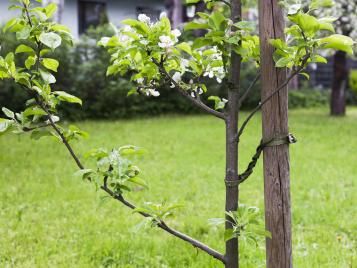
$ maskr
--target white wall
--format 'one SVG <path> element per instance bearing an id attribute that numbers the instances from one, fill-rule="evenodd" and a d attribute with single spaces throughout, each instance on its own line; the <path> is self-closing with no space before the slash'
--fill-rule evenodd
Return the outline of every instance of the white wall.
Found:
<path id="1" fill-rule="evenodd" d="M 120 25 L 120 21 L 127 18 L 136 18 L 136 8 L 139 6 L 148 6 L 160 10 L 164 11 L 164 0 L 103 0 L 95 0 L 107 3 L 107 9 L 109 20 L 116 25 Z M 65 4 L 64 13 L 62 16 L 62 23 L 68 26 L 72 30 L 72 34 L 76 37 L 78 37 L 78 9 L 77 0 L 65 0 Z"/>
<path id="2" fill-rule="evenodd" d="M 120 21 L 126 18 L 136 18 L 136 8 L 139 6 L 146 6 L 154 8 L 160 10 L 164 11 L 164 0 L 95 0 L 98 1 L 107 2 L 107 8 L 108 14 L 110 21 L 116 25 L 120 25 Z M 74 37 L 78 38 L 78 6 L 77 4 L 78 0 L 65 0 L 64 11 L 62 15 L 62 24 L 64 24 L 70 28 Z M 0 0 L 0 23 L 4 23 L 12 17 L 19 13 L 15 11 L 8 11 L 7 8 L 10 4 L 9 5 L 10 1 L 6 0 Z"/>
<path id="3" fill-rule="evenodd" d="M 1 26 L 3 24 L 13 17 L 19 15 L 19 11 L 13 11 L 15 10 L 9 11 L 8 8 L 12 3 L 11 4 L 10 0 L 0 0 L 0 22 Z"/>

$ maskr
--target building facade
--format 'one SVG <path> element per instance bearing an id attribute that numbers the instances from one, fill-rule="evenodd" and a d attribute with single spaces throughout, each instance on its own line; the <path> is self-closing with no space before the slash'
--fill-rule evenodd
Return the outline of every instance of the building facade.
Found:
<path id="1" fill-rule="evenodd" d="M 49 2 L 57 2 L 64 6 L 59 9 L 61 13 L 58 17 L 61 23 L 67 26 L 71 29 L 73 35 L 76 39 L 81 34 L 89 27 L 98 25 L 104 17 L 110 19 L 108 20 L 116 25 L 120 25 L 120 21 L 126 18 L 132 18 L 137 17 L 137 14 L 144 13 L 153 18 L 157 18 L 161 12 L 165 10 L 164 0 L 62 0 L 58 1 L 46 1 Z M 7 9 L 11 2 L 6 0 L 0 0 L 0 23 L 4 23 L 12 17 L 17 16 L 17 11 L 10 11 Z"/>

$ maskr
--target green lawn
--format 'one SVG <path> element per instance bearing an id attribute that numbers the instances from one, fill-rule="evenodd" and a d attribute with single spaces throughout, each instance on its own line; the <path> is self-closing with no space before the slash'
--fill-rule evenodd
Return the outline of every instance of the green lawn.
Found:
<path id="1" fill-rule="evenodd" d="M 194 267 L 201 268 L 222 266 L 217 261 L 175 238 L 157 229 L 136 233 L 133 228 L 142 219 L 114 200 L 102 199 L 104 193 L 95 191 L 94 187 L 73 176 L 75 166 L 62 145 L 47 139 L 35 142 L 24 136 L 2 136 L 0 143 L 0 267 Z M 357 267 L 356 247 L 357 225 L 356 196 L 357 162 L 357 109 L 350 109 L 347 118 L 330 118 L 324 109 L 290 111 L 290 130 L 300 141 L 291 147 L 291 172 L 294 258 L 295 267 L 304 268 L 325 267 L 338 268 Z M 91 139 L 76 144 L 76 149 L 82 153 L 96 147 L 116 147 L 127 144 L 133 144 L 144 147 L 150 152 L 138 163 L 150 185 L 149 190 L 131 193 L 128 197 L 137 203 L 167 200 L 171 202 L 182 202 L 186 206 L 169 222 L 172 226 L 197 238 L 222 251 L 224 246 L 222 228 L 215 229 L 207 223 L 208 218 L 223 217 L 224 197 L 224 136 L 223 123 L 211 117 L 196 116 L 180 117 L 175 115 L 159 118 L 127 121 L 105 122 L 83 122 L 78 125 L 91 133 Z M 261 161 L 250 179 L 241 186 L 241 202 L 263 208 L 263 184 Z M 245 168 L 260 138 L 260 118 L 256 117 L 242 138 L 240 161 Z M 264 242 L 258 248 L 243 245 L 241 249 L 242 267 L 265 267 Z"/>

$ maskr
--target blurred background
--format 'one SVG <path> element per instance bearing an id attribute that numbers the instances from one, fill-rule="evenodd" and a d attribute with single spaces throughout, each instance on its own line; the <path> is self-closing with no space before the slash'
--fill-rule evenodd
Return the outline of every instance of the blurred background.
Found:
<path id="1" fill-rule="evenodd" d="M 152 20 L 156 20 L 162 12 L 166 12 L 171 20 L 174 28 L 181 28 L 183 23 L 192 19 L 196 11 L 202 11 L 205 6 L 203 2 L 195 5 L 184 5 L 182 0 L 87 0 L 47 0 L 42 3 L 55 2 L 59 7 L 55 17 L 57 21 L 67 26 L 71 29 L 76 41 L 74 47 L 65 47 L 58 51 L 61 61 L 55 90 L 63 89 L 78 96 L 84 100 L 84 108 L 65 106 L 61 111 L 68 119 L 107 118 L 126 118 L 138 116 L 146 116 L 170 113 L 197 113 L 198 111 L 174 92 L 167 89 L 161 89 L 162 95 L 158 98 L 146 98 L 142 96 L 126 96 L 132 85 L 127 78 L 109 78 L 105 76 L 106 69 L 109 58 L 104 49 L 97 47 L 96 43 L 101 37 L 113 35 L 113 31 L 109 23 L 119 26 L 121 20 L 130 17 L 135 18 L 142 13 L 147 14 Z M 328 64 L 311 64 L 307 71 L 310 76 L 309 80 L 302 76 L 294 78 L 289 85 L 290 91 L 289 103 L 291 108 L 325 106 L 330 106 L 330 113 L 334 115 L 345 115 L 346 104 L 357 104 L 357 61 L 343 52 L 337 52 L 333 55 L 326 55 L 329 59 Z M 335 24 L 337 31 L 352 37 L 356 37 L 357 20 L 355 12 L 351 12 L 356 5 L 347 1 L 340 0 L 331 12 L 338 14 L 339 18 Z M 5 106 L 14 110 L 20 110 L 26 98 L 26 93 L 20 90 L 15 90 L 16 86 L 12 83 L 7 81 L 0 81 L 0 106 Z M 0 54 L 4 55 L 18 45 L 11 35 L 4 35 L 1 30 L 0 36 L 1 48 Z M 243 88 L 246 88 L 255 77 L 256 67 L 245 64 L 242 74 Z M 8 1 L 0 1 L 0 22 L 4 23 L 8 19 L 15 15 L 17 11 L 7 11 Z M 244 10 L 244 16 L 246 20 L 257 21 L 257 10 L 254 6 L 254 1 L 249 1 Z M 247 109 L 256 105 L 260 99 L 259 83 L 242 108 Z M 224 86 L 211 85 L 207 82 L 213 95 L 220 95 L 225 93 Z M 188 38 L 187 33 L 182 39 Z"/>

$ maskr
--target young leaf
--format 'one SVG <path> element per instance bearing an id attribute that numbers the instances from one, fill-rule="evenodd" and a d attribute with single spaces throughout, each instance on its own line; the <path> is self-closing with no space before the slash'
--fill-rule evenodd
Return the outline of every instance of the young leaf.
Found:
<path id="1" fill-rule="evenodd" d="M 52 93 L 56 95 L 57 95 L 59 100 L 60 100 L 71 103 L 77 103 L 81 105 L 82 105 L 82 101 L 81 99 L 77 97 L 67 93 L 63 91 L 56 91 Z"/>
<path id="2" fill-rule="evenodd" d="M 35 53 L 34 49 L 26 45 L 25 45 L 22 44 L 18 46 L 15 51 L 15 54 L 24 53 L 29 53 L 33 54 Z"/>
<path id="3" fill-rule="evenodd" d="M 57 60 L 49 58 L 43 58 L 41 62 L 43 66 L 50 70 L 55 71 L 53 72 L 57 72 L 58 66 L 59 66 L 59 62 Z"/>
<path id="4" fill-rule="evenodd" d="M 352 55 L 353 54 L 353 50 L 352 47 L 354 44 L 355 43 L 352 38 L 343 35 L 337 34 L 333 34 L 333 35 L 323 38 L 320 40 L 320 44 L 322 44 L 324 48 L 330 48 L 343 51 L 347 53 Z"/>
<path id="5" fill-rule="evenodd" d="M 46 16 L 49 18 L 51 18 L 53 15 L 57 10 L 57 5 L 54 3 L 50 3 L 49 5 L 44 8 Z"/>
<path id="6" fill-rule="evenodd" d="M 60 36 L 57 34 L 53 32 L 48 32 L 50 33 L 42 33 L 39 38 L 41 42 L 42 43 L 53 50 L 60 46 L 62 41 Z"/>
<path id="7" fill-rule="evenodd" d="M 34 65 L 35 65 L 37 57 L 35 56 L 29 56 L 25 61 L 25 66 L 28 70 L 29 69 Z"/>
<path id="8" fill-rule="evenodd" d="M 50 73 L 46 71 L 40 69 L 40 72 L 41 76 L 45 83 L 50 84 L 52 84 L 56 82 L 56 78 Z"/>
<path id="9" fill-rule="evenodd" d="M 6 119 L 2 118 L 0 118 L 0 136 L 5 133 L 10 129 L 13 124 L 13 121 L 11 120 Z"/>

